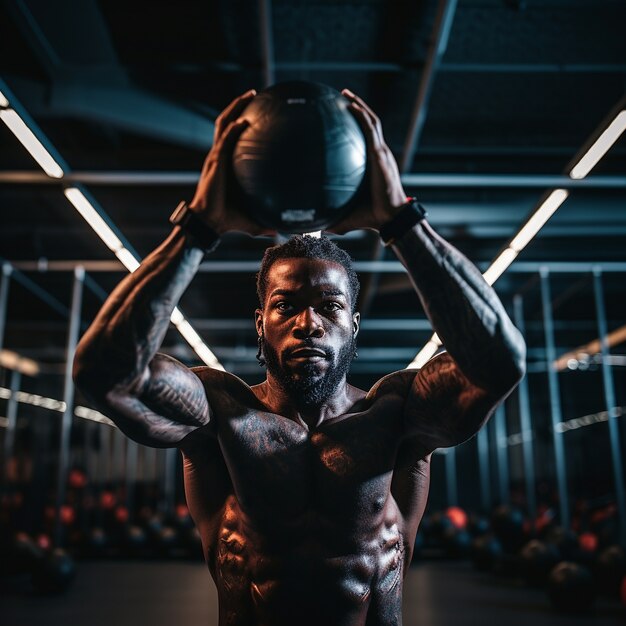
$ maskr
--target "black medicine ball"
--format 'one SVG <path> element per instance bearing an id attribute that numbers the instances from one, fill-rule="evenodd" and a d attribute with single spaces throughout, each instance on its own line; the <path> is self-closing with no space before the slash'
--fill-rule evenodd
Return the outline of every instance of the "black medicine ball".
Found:
<path id="1" fill-rule="evenodd" d="M 349 101 L 336 90 L 326 85 L 302 81 L 291 81 L 277 84 L 257 94 L 241 115 L 251 124 L 241 134 L 233 153 L 233 166 L 235 177 L 243 193 L 243 202 L 251 217 L 258 223 L 285 233 L 301 233 L 327 228 L 338 221 L 351 210 L 351 203 L 364 176 L 366 167 L 366 145 L 362 131 L 348 108 Z"/>

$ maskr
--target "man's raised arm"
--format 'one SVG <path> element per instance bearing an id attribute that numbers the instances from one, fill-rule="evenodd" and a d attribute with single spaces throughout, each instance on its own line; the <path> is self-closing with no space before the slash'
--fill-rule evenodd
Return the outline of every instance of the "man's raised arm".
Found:
<path id="1" fill-rule="evenodd" d="M 261 230 L 228 202 L 227 173 L 234 143 L 247 124 L 238 117 L 255 93 L 251 91 L 236 99 L 220 116 L 216 122 L 214 144 L 205 162 L 196 193 L 189 209 L 192 223 L 185 228 L 176 225 L 168 238 L 144 260 L 139 268 L 123 280 L 113 292 L 78 345 L 74 365 L 74 377 L 79 388 L 129 436 L 142 444 L 163 447 L 178 445 L 186 436 L 209 423 L 210 410 L 203 385 L 196 375 L 174 359 L 157 353 L 167 330 L 171 314 L 196 272 L 204 256 L 203 236 L 213 230 L 216 237 L 228 230 L 241 230 L 254 235 Z M 210 227 L 204 233 L 203 226 Z"/>
<path id="2" fill-rule="evenodd" d="M 370 190 L 367 206 L 358 209 L 336 228 L 336 232 L 344 232 L 353 228 L 370 228 L 378 230 L 405 266 L 433 327 L 446 347 L 447 353 L 430 361 L 416 374 L 406 407 L 407 431 L 419 435 L 427 448 L 447 447 L 460 443 L 475 434 L 496 406 L 518 383 L 525 371 L 525 345 L 523 339 L 508 317 L 498 297 L 473 264 L 429 226 L 416 206 L 408 206 L 395 159 L 384 140 L 380 121 L 367 104 L 347 90 L 343 94 L 351 101 L 351 110 L 364 131 L 368 145 Z"/>

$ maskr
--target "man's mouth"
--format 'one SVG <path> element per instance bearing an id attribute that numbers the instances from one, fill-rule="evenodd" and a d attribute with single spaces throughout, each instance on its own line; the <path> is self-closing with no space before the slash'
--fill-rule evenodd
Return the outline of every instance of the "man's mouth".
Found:
<path id="1" fill-rule="evenodd" d="M 316 348 L 304 347 L 289 352 L 288 360 L 303 360 L 315 362 L 326 358 L 326 353 L 322 350 Z"/>

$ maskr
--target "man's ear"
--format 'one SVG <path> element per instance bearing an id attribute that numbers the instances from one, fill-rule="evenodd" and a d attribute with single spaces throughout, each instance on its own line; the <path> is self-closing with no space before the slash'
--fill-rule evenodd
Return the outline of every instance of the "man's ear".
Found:
<path id="1" fill-rule="evenodd" d="M 263 311 L 260 309 L 258 307 L 255 311 L 255 325 L 257 332 L 258 337 L 263 335 Z"/>
<path id="2" fill-rule="evenodd" d="M 360 313 L 356 311 L 353 315 L 353 336 L 356 337 L 359 331 L 360 325 L 359 327 L 360 321 Z"/>

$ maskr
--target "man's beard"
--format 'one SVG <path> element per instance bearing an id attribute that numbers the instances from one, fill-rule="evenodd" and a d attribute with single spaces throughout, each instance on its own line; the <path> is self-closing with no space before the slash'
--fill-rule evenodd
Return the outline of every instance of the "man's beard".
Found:
<path id="1" fill-rule="evenodd" d="M 321 376 L 315 363 L 309 363 L 298 366 L 297 371 L 299 376 L 294 375 L 294 370 L 285 368 L 280 364 L 277 353 L 266 341 L 263 345 L 263 354 L 265 358 L 267 369 L 293 401 L 295 406 L 299 408 L 318 406 L 328 399 L 338 388 L 349 369 L 355 354 L 356 342 L 355 336 L 351 335 L 349 340 L 340 349 L 336 360 L 334 350 L 325 349 L 326 357 L 332 364 Z"/>

